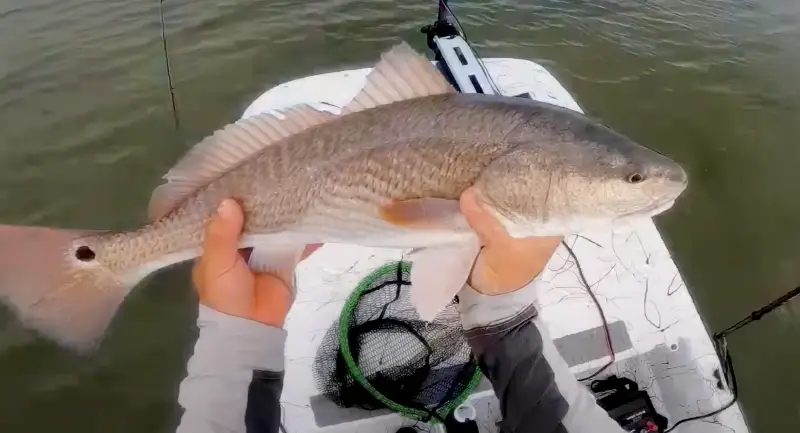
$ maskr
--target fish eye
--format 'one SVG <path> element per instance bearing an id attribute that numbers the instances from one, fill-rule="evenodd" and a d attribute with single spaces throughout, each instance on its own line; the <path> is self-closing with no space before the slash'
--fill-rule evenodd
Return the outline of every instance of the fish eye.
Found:
<path id="1" fill-rule="evenodd" d="M 96 256 L 95 252 L 91 248 L 87 246 L 79 246 L 75 252 L 75 256 L 79 261 L 88 262 L 94 260 Z"/>
<path id="2" fill-rule="evenodd" d="M 630 174 L 627 178 L 627 182 L 632 184 L 636 184 L 642 182 L 645 178 L 642 174 L 638 173 L 632 173 L 634 174 Z"/>

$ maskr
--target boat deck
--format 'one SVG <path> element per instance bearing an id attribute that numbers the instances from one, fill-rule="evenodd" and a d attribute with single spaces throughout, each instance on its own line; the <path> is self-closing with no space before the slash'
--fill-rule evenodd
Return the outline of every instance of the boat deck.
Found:
<path id="1" fill-rule="evenodd" d="M 634 225 L 625 225 L 601 232 L 583 233 L 566 238 L 599 301 L 610 326 L 616 361 L 601 377 L 612 373 L 633 379 L 650 394 L 657 411 L 673 422 L 683 418 L 709 412 L 725 404 L 731 398 L 728 389 L 721 389 L 714 372 L 719 366 L 711 341 L 692 299 L 653 221 L 644 220 Z M 387 262 L 401 260 L 403 251 L 328 244 L 299 266 L 297 300 L 286 322 L 289 334 L 285 385 L 281 400 L 284 411 L 284 424 L 288 432 L 392 432 L 401 426 L 415 423 L 385 411 L 370 412 L 338 408 L 318 396 L 311 369 L 318 345 L 339 314 L 349 293 L 366 274 Z M 538 302 L 540 313 L 558 347 L 578 377 L 585 377 L 609 361 L 608 350 L 598 309 L 579 280 L 577 265 L 562 246 L 548 264 Z M 360 89 L 370 68 L 327 73 L 295 80 L 266 91 L 246 109 L 243 117 L 304 103 L 336 114 Z M 574 99 L 548 71 L 534 62 L 516 59 L 485 59 L 489 73 L 504 95 L 513 96 L 527 93 L 534 99 L 582 111 Z M 681 425 L 674 431 L 688 433 L 744 433 L 748 431 L 739 406 L 735 405 L 720 415 L 704 420 Z M 493 432 L 499 416 L 498 405 L 490 390 L 475 392 L 470 400 L 477 410 L 482 431 Z"/>

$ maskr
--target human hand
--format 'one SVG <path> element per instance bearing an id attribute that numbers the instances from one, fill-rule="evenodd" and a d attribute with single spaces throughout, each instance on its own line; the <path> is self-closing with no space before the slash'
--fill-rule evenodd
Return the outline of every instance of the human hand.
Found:
<path id="1" fill-rule="evenodd" d="M 193 270 L 192 278 L 199 295 L 200 303 L 225 314 L 236 316 L 279 328 L 283 327 L 287 315 L 293 301 L 293 294 L 288 285 L 294 270 L 295 263 L 288 269 L 281 269 L 278 274 L 254 273 L 249 267 L 246 259 L 237 249 L 244 222 L 243 210 L 235 200 L 226 199 L 220 204 L 216 215 L 212 217 L 206 227 L 202 255 L 198 260 Z M 308 248 L 297 262 L 308 256 L 313 249 Z"/>
<path id="2" fill-rule="evenodd" d="M 484 208 L 473 188 L 469 188 L 460 197 L 460 208 L 472 228 L 477 234 L 483 246 L 475 262 L 468 282 L 473 289 L 487 295 L 499 295 L 515 291 L 523 287 L 540 274 L 562 240 L 562 236 L 546 237 L 512 238 L 496 218 Z"/>

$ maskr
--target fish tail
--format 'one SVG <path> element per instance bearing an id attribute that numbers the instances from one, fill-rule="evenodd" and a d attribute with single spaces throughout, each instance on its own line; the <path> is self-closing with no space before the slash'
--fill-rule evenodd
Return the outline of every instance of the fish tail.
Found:
<path id="1" fill-rule="evenodd" d="M 50 228 L 0 225 L 0 299 L 11 308 L 25 325 L 66 346 L 82 351 L 93 349 L 100 341 L 119 306 L 131 288 L 126 286 L 125 280 L 94 259 L 95 252 L 90 248 L 82 245 L 81 239 L 90 235 L 85 231 L 58 230 Z"/>

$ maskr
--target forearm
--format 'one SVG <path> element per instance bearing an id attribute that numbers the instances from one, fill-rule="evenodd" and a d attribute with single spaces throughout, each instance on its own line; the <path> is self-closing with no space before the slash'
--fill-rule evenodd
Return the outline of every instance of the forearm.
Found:
<path id="1" fill-rule="evenodd" d="M 176 433 L 278 433 L 280 421 L 279 399 L 283 383 L 285 331 L 241 318 L 226 315 L 201 305 L 198 317 L 199 336 L 187 368 L 188 374 L 181 384 L 178 401 L 185 410 Z"/>
<path id="2" fill-rule="evenodd" d="M 548 433 L 619 433 L 623 430 L 596 403 L 589 391 L 578 382 L 557 350 L 545 327 L 536 320 L 537 314 L 534 304 L 537 280 L 517 292 L 496 296 L 485 296 L 467 287 L 459 293 L 461 315 L 465 333 L 483 372 L 491 382 L 499 400 L 502 414 L 501 431 L 511 433 L 531 432 Z"/>

